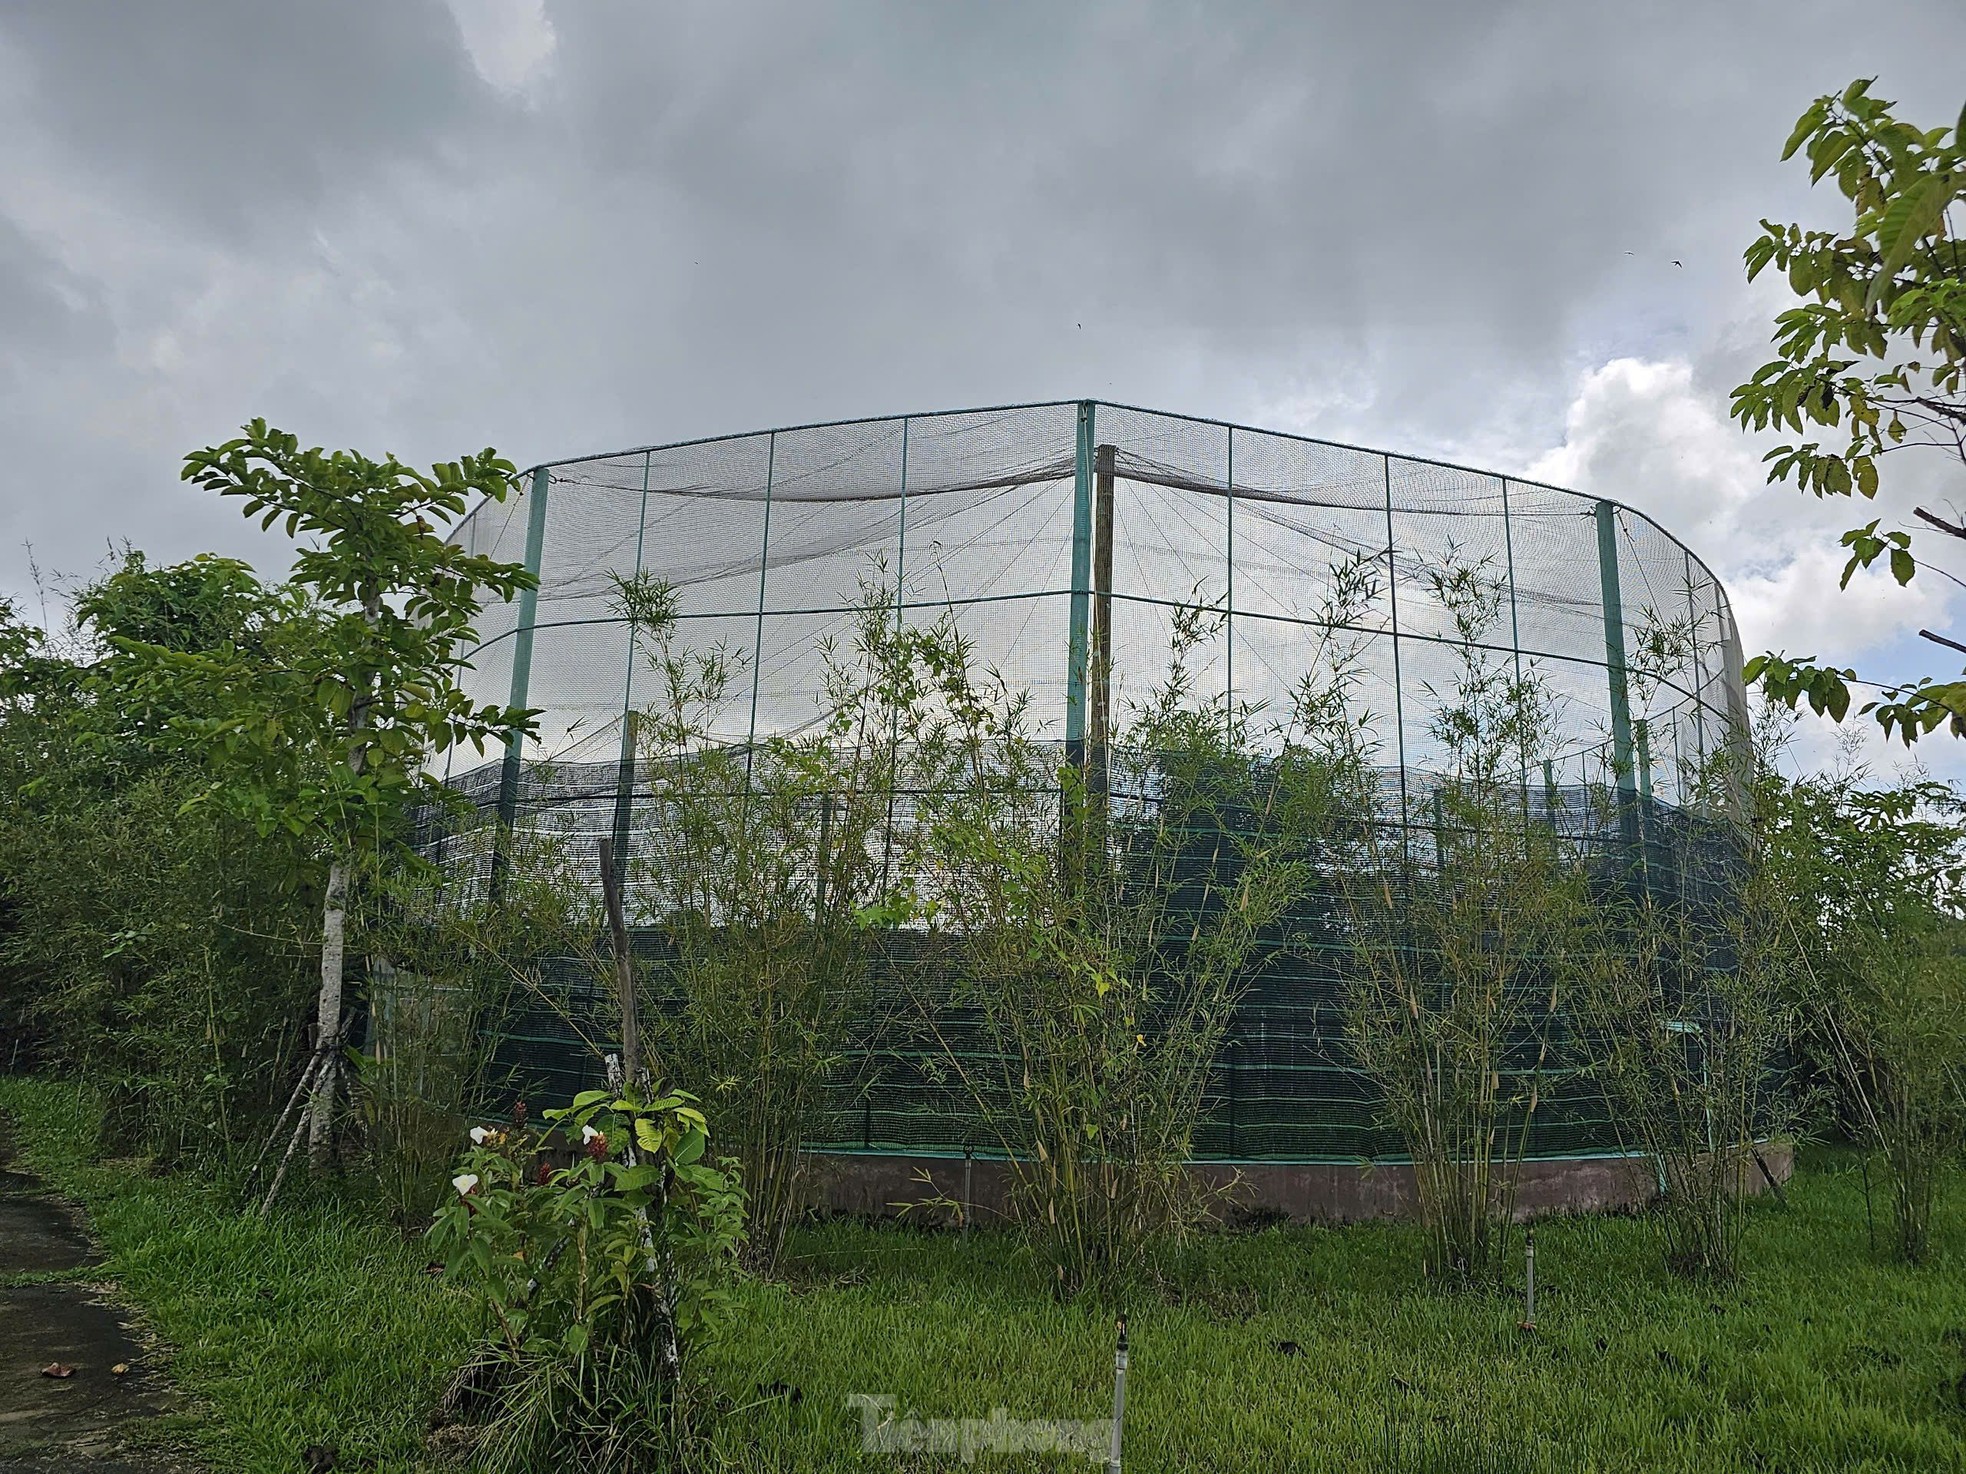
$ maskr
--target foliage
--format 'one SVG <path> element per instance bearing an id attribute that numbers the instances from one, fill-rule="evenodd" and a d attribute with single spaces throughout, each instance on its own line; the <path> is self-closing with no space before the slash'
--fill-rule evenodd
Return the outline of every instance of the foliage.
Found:
<path id="1" fill-rule="evenodd" d="M 742 659 L 723 648 L 693 649 L 684 644 L 671 592 L 655 580 L 623 581 L 617 594 L 655 679 L 656 696 L 638 715 L 637 758 L 651 797 L 652 838 L 630 879 L 632 894 L 661 931 L 667 951 L 655 973 L 647 1033 L 672 1075 L 704 1093 L 742 1166 L 751 1202 L 751 1255 L 769 1265 L 799 1208 L 804 1142 L 821 1113 L 854 1093 L 852 1042 L 870 1026 L 876 1003 L 868 974 L 871 934 L 856 922 L 906 867 L 907 836 L 896 823 L 896 791 L 906 792 L 931 740 L 920 711 L 940 627 L 907 627 L 897 618 L 895 590 L 864 582 L 846 639 L 822 641 L 820 690 L 813 717 L 799 732 L 741 744 L 719 737 L 742 717 L 733 709 L 751 695 Z"/>
<path id="2" fill-rule="evenodd" d="M 1583 880 L 1550 826 L 1530 815 L 1526 779 L 1551 752 L 1551 696 L 1541 672 L 1492 647 L 1491 633 L 1500 618 L 1507 590 L 1487 565 L 1453 555 L 1427 573 L 1428 590 L 1455 630 L 1451 683 L 1428 691 L 1436 703 L 1427 728 L 1443 759 L 1431 782 L 1432 852 L 1416 855 L 1403 813 L 1372 827 L 1364 863 L 1349 883 L 1355 965 L 1343 985 L 1352 1047 L 1359 1066 L 1376 1086 L 1411 1158 L 1429 1244 L 1428 1273 L 1452 1284 L 1485 1283 L 1498 1279 L 1507 1263 L 1517 1178 L 1554 1044 L 1546 1029 L 1565 1002 L 1562 957 L 1583 907 Z"/>
<path id="3" fill-rule="evenodd" d="M 358 1106 L 368 1148 L 370 1173 L 395 1219 L 407 1226 L 427 1222 L 441 1203 L 444 1179 L 490 1046 L 475 999 L 463 989 L 392 969 L 369 977 L 370 1038 L 367 1050 L 354 1056 Z M 496 1026 L 496 1016 L 482 1020 Z"/>
<path id="4" fill-rule="evenodd" d="M 1807 154 L 1813 184 L 1831 176 L 1854 214 L 1847 230 L 1814 230 L 1768 221 L 1744 256 L 1750 281 L 1771 267 L 1784 273 L 1800 304 L 1780 313 L 1774 336 L 1776 355 L 1733 392 L 1732 414 L 1746 428 L 1833 432 L 1841 443 L 1801 440 L 1769 451 L 1770 476 L 1817 495 L 1876 497 L 1883 457 L 1915 446 L 1966 459 L 1966 251 L 1953 215 L 1966 189 L 1966 110 L 1953 127 L 1924 130 L 1894 115 L 1892 102 L 1869 95 L 1870 80 L 1860 78 L 1841 93 L 1818 97 L 1799 119 L 1782 155 Z M 1966 737 L 1966 682 L 1927 679 L 1891 688 L 1861 709 L 1909 744 L 1940 726 Z M 1801 700 L 1841 721 L 1856 673 L 1782 655 L 1763 655 L 1748 663 L 1747 676 L 1792 709 Z M 1842 537 L 1851 554 L 1841 582 L 1883 558 L 1900 586 L 1912 581 L 1922 562 L 1909 533 L 1872 522 Z M 1966 541 L 1966 528 L 1919 508 L 1928 531 Z M 1927 639 L 1951 651 L 1966 651 L 1958 641 L 1922 630 Z"/>
<path id="5" fill-rule="evenodd" d="M 389 457 L 379 463 L 352 451 L 303 450 L 295 437 L 255 419 L 238 439 L 188 455 L 183 477 L 221 495 L 240 498 L 247 515 L 305 542 L 294 561 L 284 617 L 267 633 L 273 648 L 239 634 L 194 650 L 126 634 L 112 642 L 123 658 L 123 686 L 140 709 L 189 702 L 168 724 L 172 741 L 211 769 L 205 797 L 267 835 L 283 830 L 315 847 L 327 863 L 314 1046 L 319 1058 L 307 1115 L 311 1158 L 320 1166 L 329 1152 L 346 1018 L 342 997 L 346 897 L 354 862 L 397 837 L 425 758 L 434 750 L 499 737 L 529 725 L 529 713 L 473 702 L 455 679 L 486 595 L 508 599 L 536 583 L 533 574 L 453 545 L 438 528 L 462 515 L 474 495 L 499 500 L 510 491 L 514 468 L 489 450 L 420 473 Z"/>
<path id="6" fill-rule="evenodd" d="M 1938 1177 L 1966 1144 L 1966 932 L 1966 802 L 1949 786 L 1923 780 L 1881 790 L 1864 788 L 1860 772 L 1804 780 L 1786 787 L 1780 840 L 1783 885 L 1798 898 L 1796 940 L 1810 969 L 1815 1049 L 1837 1089 L 1845 1130 L 1884 1161 L 1892 1191 L 1894 1245 L 1901 1258 L 1918 1263 L 1928 1254 Z"/>
<path id="7" fill-rule="evenodd" d="M 244 513 L 302 543 L 289 582 L 315 609 L 312 625 L 271 664 L 244 639 L 189 652 L 127 636 L 117 642 L 147 680 L 166 689 L 212 691 L 212 715 L 179 723 L 179 735 L 206 748 L 222 777 L 213 794 L 264 832 L 277 828 L 320 836 L 329 848 L 354 846 L 394 827 L 420 762 L 433 750 L 496 739 L 524 723 L 525 713 L 473 703 L 453 678 L 486 595 L 508 599 L 536 582 L 530 573 L 448 542 L 439 529 L 463 514 L 475 496 L 501 500 L 510 492 L 513 467 L 489 450 L 419 472 L 389 457 L 378 463 L 353 451 L 302 450 L 296 437 L 255 420 L 242 437 L 187 456 L 183 479 L 242 502 Z"/>
<path id="8" fill-rule="evenodd" d="M 967 644 L 953 637 L 939 675 L 947 768 L 917 804 L 926 857 L 905 911 L 949 962 L 950 989 L 923 982 L 917 1013 L 941 1077 L 964 1099 L 986 1146 L 1006 1158 L 1021 1220 L 1038 1239 L 1057 1293 L 1122 1293 L 1156 1244 L 1205 1213 L 1211 1201 L 1186 1164 L 1229 1023 L 1259 951 L 1281 945 L 1280 929 L 1336 834 L 1355 821 L 1365 774 L 1343 701 L 1323 701 L 1350 681 L 1348 652 L 1332 644 L 1274 735 L 1283 757 L 1259 757 L 1254 711 L 1201 691 L 1190 657 L 1222 628 L 1220 617 L 1197 607 L 1176 615 L 1168 675 L 1115 730 L 1112 753 L 1091 752 L 1082 771 L 1032 734 L 1027 697 L 976 671 Z M 1370 586 L 1355 567 L 1337 580 L 1341 599 L 1370 600 Z"/>
<path id="9" fill-rule="evenodd" d="M 12 700 L 0 703 L 0 999 L 8 1034 L 39 1041 L 47 1063 L 90 1073 L 106 1087 L 112 1132 L 126 1145 L 174 1160 L 218 1155 L 264 1111 L 301 1042 L 292 1024 L 305 988 L 303 930 L 316 876 L 307 850 L 289 835 L 244 833 L 223 814 L 191 804 L 206 776 L 167 740 L 168 721 L 195 708 L 193 694 L 162 690 L 150 706 L 135 699 L 117 642 L 136 634 L 195 651 L 214 641 L 255 640 L 281 604 L 239 565 L 208 557 L 157 569 L 128 553 L 113 571 L 78 595 L 75 624 L 58 639 L 7 639 Z"/>
<path id="10" fill-rule="evenodd" d="M 1865 951 L 1844 999 L 1837 1030 L 1850 1055 L 1850 1074 L 1863 1110 L 1861 1139 L 1881 1151 L 1891 1184 L 1895 1253 L 1910 1264 L 1922 1264 L 1930 1258 L 1940 1184 L 1948 1167 L 1966 1150 L 1966 922 L 1929 913 L 1895 927 L 1896 952 Z"/>
<path id="11" fill-rule="evenodd" d="M 1659 1231 L 1667 1267 L 1678 1275 L 1728 1281 L 1738 1276 L 1748 1200 L 1769 1170 L 1760 1145 L 1789 1126 L 1796 1101 L 1778 1070 L 1779 1056 L 1797 1035 L 1797 997 L 1802 965 L 1793 937 L 1800 912 L 1781 865 L 1784 787 L 1765 753 L 1745 733 L 1726 742 L 1691 780 L 1699 820 L 1671 843 L 1645 845 L 1633 863 L 1600 877 L 1578 931 L 1573 970 L 1575 1008 L 1587 1034 L 1590 1061 L 1621 1134 L 1655 1175 L 1658 1191 L 1649 1219 Z"/>
<path id="12" fill-rule="evenodd" d="M 609 969 L 596 944 L 600 934 L 589 863 L 583 871 L 566 835 L 550 829 L 499 835 L 486 824 L 454 826 L 455 813 L 427 811 L 426 823 L 444 826 L 445 864 L 395 855 L 365 876 L 352 934 L 370 962 L 368 1044 L 356 1061 L 358 1102 L 370 1175 L 404 1225 L 423 1223 L 447 1193 L 457 1140 L 471 1114 L 508 1087 L 500 1041 L 528 1009 L 558 1013 L 569 1026 L 576 1022 L 547 973 L 555 965 L 600 981 Z M 495 847 L 502 874 L 496 896 L 484 882 Z M 596 1063 L 605 1057 L 608 1040 L 588 1039 Z"/>
<path id="13" fill-rule="evenodd" d="M 564 1145 L 524 1128 L 475 1128 L 449 1203 L 431 1230 L 452 1274 L 470 1283 L 494 1327 L 487 1359 L 473 1365 L 464 1384 L 485 1405 L 479 1463 L 490 1470 L 531 1470 L 566 1461 L 574 1468 L 604 1470 L 644 1468 L 653 1449 L 675 1450 L 684 1352 L 716 1327 L 731 1305 L 731 1279 L 743 1233 L 744 1205 L 733 1160 L 707 1161 L 708 1126 L 690 1096 L 676 1092 L 648 1101 L 594 1090 L 576 1097 L 568 1108 L 544 1113 Z"/>

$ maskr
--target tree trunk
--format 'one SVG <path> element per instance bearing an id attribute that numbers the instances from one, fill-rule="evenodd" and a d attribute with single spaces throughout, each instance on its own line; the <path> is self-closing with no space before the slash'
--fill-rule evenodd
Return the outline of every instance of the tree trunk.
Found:
<path id="1" fill-rule="evenodd" d="M 349 866 L 345 858 L 337 857 L 330 866 L 325 899 L 321 959 L 321 985 L 317 1009 L 315 1039 L 321 1062 L 310 1101 L 308 1134 L 310 1167 L 317 1172 L 327 1167 L 332 1144 L 332 1130 L 342 1042 L 342 997 L 345 947 L 344 932 Z"/>
<path id="2" fill-rule="evenodd" d="M 334 1109 L 341 1067 L 346 900 L 350 874 L 349 851 L 344 851 L 331 861 L 324 904 L 320 988 L 315 1036 L 320 1065 L 310 1103 L 308 1129 L 310 1170 L 319 1173 L 329 1165 L 333 1142 Z M 372 686 L 356 697 L 349 712 L 347 765 L 351 774 L 359 777 L 365 766 L 368 743 L 363 736 L 376 698 Z M 380 603 L 380 594 L 371 587 L 363 592 L 362 605 L 365 623 L 373 629 Z"/>

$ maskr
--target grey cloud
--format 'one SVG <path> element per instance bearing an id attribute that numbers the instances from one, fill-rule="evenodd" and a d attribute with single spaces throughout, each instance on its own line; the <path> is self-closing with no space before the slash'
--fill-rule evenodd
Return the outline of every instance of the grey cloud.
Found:
<path id="1" fill-rule="evenodd" d="M 325 204 L 340 190 L 371 187 L 371 171 L 394 159 L 437 156 L 446 138 L 489 125 L 495 112 L 459 48 L 456 27 L 440 0 L 341 0 L 331 5 L 264 4 L 257 0 L 204 0 L 180 4 L 123 3 L 117 0 L 18 0 L 0 15 L 0 36 L 29 66 L 29 115 L 104 187 L 143 202 L 149 212 L 184 229 L 249 230 L 276 216 Z"/>
<path id="2" fill-rule="evenodd" d="M 11 221 L 0 215 L 0 334 L 0 350 L 14 375 L 30 373 L 34 361 L 46 355 L 103 351 L 108 339 L 101 305 L 88 283 L 66 268 L 55 253 L 28 237 Z"/>
<path id="3" fill-rule="evenodd" d="M 86 332 L 38 317 L 55 342 L 29 392 L 0 408 L 0 435 L 60 456 L 81 520 L 48 510 L 37 474 L 12 462 L 0 485 L 7 537 L 94 547 L 105 527 L 178 557 L 204 546 L 277 555 L 174 487 L 177 456 L 259 413 L 313 438 L 429 458 L 492 442 L 523 460 L 811 418 L 1090 393 L 1300 428 L 1394 448 L 1524 464 L 1555 443 L 1582 373 L 1615 356 L 1672 352 L 1711 372 L 1715 336 L 1758 331 L 1738 260 L 1758 216 L 1820 208 L 1775 152 L 1807 97 L 1865 70 L 1926 116 L 1953 117 L 1966 16 L 1948 0 L 1877 5 L 1854 42 L 1842 6 L 1815 4 L 1154 6 L 549 5 L 557 46 L 520 97 L 481 81 L 444 6 L 383 0 L 272 7 L 241 0 L 133 6 L 70 0 L 0 13 L 0 44 L 25 76 L 19 137 L 0 136 L 0 174 L 34 184 L 0 206 L 40 257 L 0 254 L 0 276 L 63 284 L 53 301 L 98 301 Z M 0 545 L 0 586 L 18 582 L 19 558 Z"/>

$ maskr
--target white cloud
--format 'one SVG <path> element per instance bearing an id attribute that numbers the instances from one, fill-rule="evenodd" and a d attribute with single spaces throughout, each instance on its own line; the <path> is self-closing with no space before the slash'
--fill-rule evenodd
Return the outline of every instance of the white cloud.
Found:
<path id="1" fill-rule="evenodd" d="M 1804 497 L 1788 484 L 1768 485 L 1760 458 L 1764 446 L 1729 421 L 1721 393 L 1702 387 L 1691 361 L 1619 358 L 1584 375 L 1565 417 L 1564 443 L 1533 459 L 1527 475 L 1628 504 L 1651 515 L 1708 563 L 1729 587 L 1748 649 L 1779 648 L 1853 663 L 1897 643 L 1921 624 L 1944 618 L 1944 588 L 1930 579 L 1902 589 L 1880 572 L 1857 575 L 1846 590 L 1836 589 L 1845 557 L 1836 540 L 1842 529 L 1881 511 L 1888 526 L 1902 515 L 1890 498 L 1875 507 Z"/>
<path id="2" fill-rule="evenodd" d="M 1902 524 L 1918 487 L 1900 483 L 1872 505 L 1806 497 L 1787 484 L 1767 484 L 1761 458 L 1767 442 L 1745 435 L 1726 415 L 1725 390 L 1708 386 L 1691 360 L 1618 358 L 1582 375 L 1566 414 L 1563 442 L 1528 461 L 1527 476 L 1624 503 L 1650 514 L 1712 568 L 1727 587 L 1748 655 L 1769 649 L 1819 657 L 1888 680 L 1904 676 L 1904 661 L 1919 659 L 1917 629 L 1947 626 L 1951 587 L 1930 576 L 1900 588 L 1881 568 L 1856 574 L 1846 589 L 1837 588 L 1846 556 L 1837 539 L 1843 529 L 1878 516 L 1887 527 Z M 1837 734 L 1825 724 L 1804 721 L 1792 756 L 1804 766 L 1834 758 Z M 1862 755 L 1881 773 L 1903 766 L 1902 750 L 1888 747 L 1874 726 L 1853 723 Z M 1951 752 L 1925 754 L 1948 769 Z"/>
<path id="3" fill-rule="evenodd" d="M 504 94 L 530 95 L 545 73 L 558 47 L 558 36 L 545 11 L 543 0 L 446 0 L 474 68 L 485 82 Z"/>

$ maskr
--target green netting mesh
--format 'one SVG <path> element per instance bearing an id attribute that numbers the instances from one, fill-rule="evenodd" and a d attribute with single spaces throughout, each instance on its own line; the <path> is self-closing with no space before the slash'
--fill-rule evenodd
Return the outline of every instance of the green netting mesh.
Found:
<path id="1" fill-rule="evenodd" d="M 1287 705 L 1337 562 L 1361 556 L 1384 568 L 1381 593 L 1352 628 L 1361 655 L 1354 695 L 1377 737 L 1382 822 L 1400 831 L 1403 854 L 1424 867 L 1437 852 L 1434 777 L 1446 761 L 1429 717 L 1453 676 L 1458 636 L 1427 575 L 1449 557 L 1489 569 L 1507 592 L 1503 620 L 1483 638 L 1510 661 L 1535 668 L 1555 699 L 1562 734 L 1542 772 L 1522 775 L 1526 807 L 1612 875 L 1637 845 L 1659 875 L 1707 875 L 1722 858 L 1689 781 L 1746 721 L 1738 636 L 1724 590 L 1701 562 L 1643 514 L 1552 487 L 1379 452 L 1102 403 L 1059 403 L 791 428 L 557 463 L 528 474 L 525 495 L 477 510 L 456 534 L 471 550 L 538 567 L 537 599 L 488 611 L 467 683 L 482 701 L 517 699 L 542 711 L 538 740 L 500 764 L 456 754 L 445 778 L 476 807 L 510 825 L 620 843 L 631 914 L 637 913 L 637 869 L 664 841 L 662 816 L 624 747 L 625 719 L 652 695 L 613 601 L 614 579 L 647 572 L 673 587 L 682 637 L 743 652 L 748 691 L 722 715 L 714 740 L 737 745 L 804 730 L 822 708 L 825 645 L 846 635 L 869 569 L 898 589 L 896 616 L 903 624 L 953 615 L 980 660 L 1030 696 L 1038 732 L 1075 758 L 1085 737 L 1093 463 L 1112 470 L 1111 649 L 1115 704 L 1163 680 L 1176 610 L 1205 604 L 1225 617 L 1221 636 L 1193 654 L 1199 685 L 1257 709 Z M 1350 1160 L 1394 1154 L 1369 1088 L 1348 1062 L 1337 996 L 1349 949 L 1339 942 L 1258 958 L 1217 1068 L 1196 1154 L 1209 1160 Z M 877 1009 L 857 1040 L 864 1056 L 820 1144 L 895 1151 L 980 1149 L 961 1105 Z M 520 1001 L 500 1054 L 521 1090 L 545 1099 L 593 1082 L 599 1066 L 573 1039 L 568 1014 L 604 1034 L 607 1009 L 596 981 L 570 965 L 553 974 L 565 995 L 554 1008 Z M 1537 1113 L 1533 1154 L 1561 1156 L 1617 1149 L 1601 1103 L 1586 1082 L 1555 1070 Z M 876 982 L 902 968 L 916 981 L 949 964 L 920 934 L 891 932 L 869 962 Z M 426 845 L 464 885 L 490 884 L 489 851 L 430 830 Z M 1606 772 L 1625 790 L 1612 823 L 1598 800 Z M 644 926 L 636 943 L 659 974 L 662 935 Z"/>

